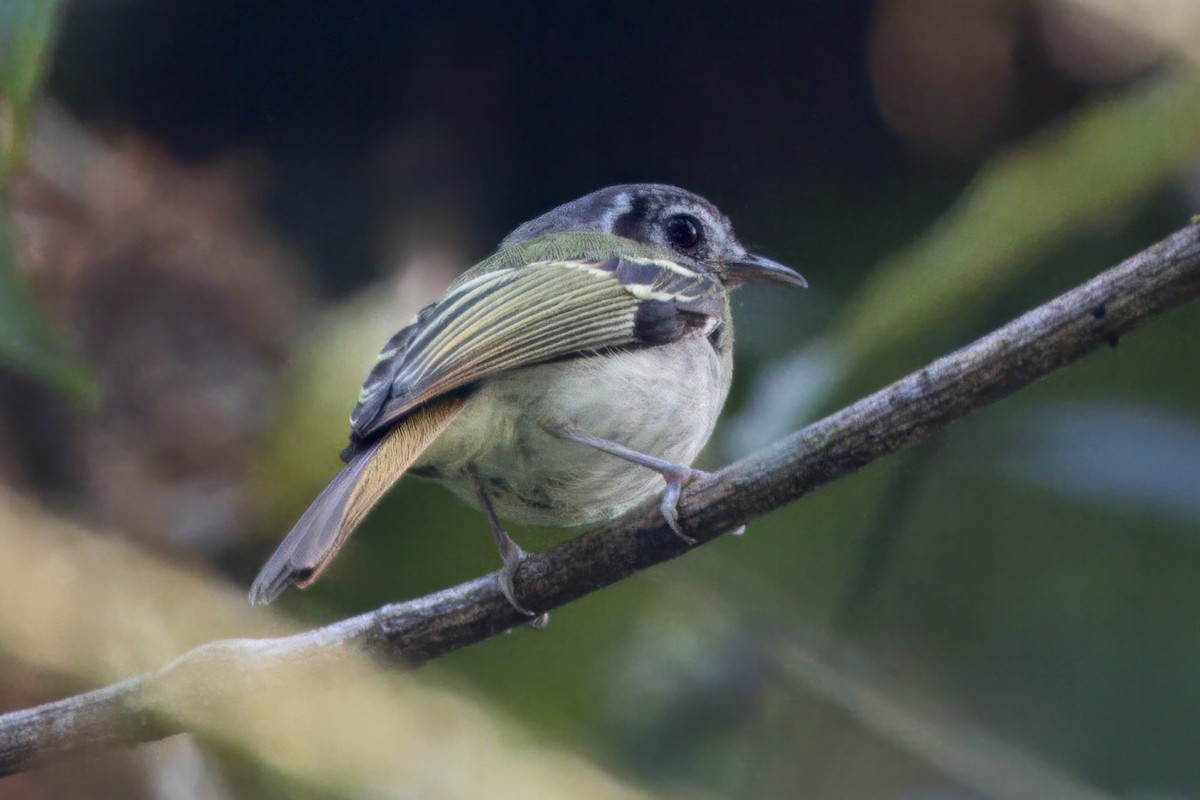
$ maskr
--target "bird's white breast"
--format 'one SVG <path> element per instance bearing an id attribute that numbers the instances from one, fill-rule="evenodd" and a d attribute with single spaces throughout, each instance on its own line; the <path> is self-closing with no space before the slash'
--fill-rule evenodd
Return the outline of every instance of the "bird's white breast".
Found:
<path id="1" fill-rule="evenodd" d="M 480 505 L 470 465 L 477 471 L 499 516 L 515 521 L 558 526 L 587 524 L 612 519 L 663 489 L 663 479 L 656 473 L 585 445 L 561 439 L 548 432 L 557 428 L 574 428 L 675 463 L 690 465 L 709 439 L 729 388 L 722 372 L 727 368 L 704 335 L 694 335 L 664 346 L 579 358 L 520 369 L 485 380 L 460 415 L 416 465 L 476 505 Z"/>

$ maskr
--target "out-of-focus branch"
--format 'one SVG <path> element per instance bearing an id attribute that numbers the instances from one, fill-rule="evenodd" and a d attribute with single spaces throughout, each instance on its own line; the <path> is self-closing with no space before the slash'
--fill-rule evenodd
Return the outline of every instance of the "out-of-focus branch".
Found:
<path id="1" fill-rule="evenodd" d="M 1029 384 L 1101 346 L 1110 345 L 1151 318 L 1200 295 L 1200 226 L 1193 225 L 958 351 L 689 487 L 680 505 L 680 523 L 701 543 L 926 437 L 930 433 Z M 0 716 L 0 774 L 11 773 L 61 753 L 103 744 L 144 742 L 182 731 L 217 732 L 236 730 L 241 737 L 269 739 L 299 719 L 318 718 L 333 692 L 312 692 L 312 686 L 337 687 L 347 684 L 338 671 L 348 655 L 364 651 L 405 665 L 417 664 L 526 622 L 503 598 L 491 575 L 413 601 L 392 605 L 316 630 L 278 639 L 225 641 L 202 646 L 162 670 L 110 687 L 36 708 Z M 651 504 L 617 522 L 582 535 L 524 562 L 516 577 L 516 591 L 523 604 L 535 610 L 551 609 L 688 551 Z"/>
<path id="2" fill-rule="evenodd" d="M 99 685 L 160 667 L 188 650 L 200 648 L 162 672 L 163 679 L 123 681 L 100 691 L 5 716 L 15 724 L 0 735 L 6 771 L 73 752 L 146 740 L 187 729 L 288 780 L 331 796 L 410 797 L 450 800 L 473 798 L 569 797 L 587 800 L 646 800 L 647 794 L 609 775 L 575 753 L 544 740 L 534 740 L 479 698 L 443 685 L 434 677 L 385 669 L 349 648 L 319 648 L 316 655 L 302 651 L 318 639 L 306 638 L 298 651 L 282 635 L 296 631 L 271 610 L 248 605 L 244 589 L 168 562 L 120 538 L 57 519 L 0 486 L 0 559 L 7 569 L 0 585 L 0 654 L 6 664 L 18 664 L 44 683 L 51 675 L 68 679 L 75 685 Z M 336 639 L 347 631 L 337 625 L 325 634 Z M 258 641 L 228 639 L 242 636 L 264 637 Z"/>
<path id="3" fill-rule="evenodd" d="M 791 642 L 780 640 L 769 649 L 771 668 L 822 701 L 850 716 L 857 723 L 972 791 L 971 795 L 998 800 L 1115 800 L 1114 796 L 1089 785 L 1029 751 L 908 692 L 869 669 L 849 648 L 826 641 L 805 641 Z"/>

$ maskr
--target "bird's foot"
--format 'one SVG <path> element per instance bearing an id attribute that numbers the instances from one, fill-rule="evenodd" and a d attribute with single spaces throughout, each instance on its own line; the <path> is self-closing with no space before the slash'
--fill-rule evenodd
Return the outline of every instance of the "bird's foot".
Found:
<path id="1" fill-rule="evenodd" d="M 689 545 L 696 545 L 696 540 L 682 531 L 678 521 L 678 512 L 677 507 L 683 488 L 692 482 L 704 478 L 711 477 L 712 473 L 681 466 L 669 472 L 663 472 L 663 476 L 667 483 L 666 489 L 660 504 L 660 509 L 669 526 L 675 534 Z M 730 531 L 730 535 L 739 536 L 744 534 L 747 526 L 743 524 Z"/>
<path id="2" fill-rule="evenodd" d="M 498 582 L 501 592 L 514 609 L 530 617 L 538 617 L 531 625 L 544 628 L 548 621 L 548 614 L 539 615 L 527 609 L 517 601 L 514 586 L 514 578 L 521 563 L 529 556 L 505 531 L 498 517 L 476 469 L 472 465 L 470 469 L 475 481 L 481 503 L 486 513 L 490 529 L 503 564 L 498 573 Z"/>
<path id="3" fill-rule="evenodd" d="M 696 539 L 684 533 L 678 522 L 678 504 L 683 488 L 694 481 L 703 478 L 710 477 L 711 473 L 680 465 L 672 465 L 671 469 L 660 470 L 666 482 L 666 487 L 660 505 L 660 510 L 668 525 L 676 535 L 690 546 L 696 545 Z"/>
<path id="4" fill-rule="evenodd" d="M 689 545 L 696 545 L 696 540 L 683 532 L 679 524 L 677 507 L 683 487 L 698 479 L 709 477 L 709 473 L 636 451 L 624 445 L 610 441 L 581 430 L 569 428 L 550 429 L 556 436 L 601 450 L 617 457 L 652 470 L 663 476 L 666 486 L 660 505 L 660 510 L 668 525 L 677 536 Z"/>
<path id="5" fill-rule="evenodd" d="M 513 540 L 506 535 L 507 542 L 511 545 L 511 549 L 500 547 L 503 564 L 497 575 L 499 587 L 503 595 L 514 608 L 527 616 L 534 617 L 539 616 L 524 607 L 517 601 L 514 587 L 514 579 L 519 566 L 527 557 L 525 551 Z"/>
<path id="6" fill-rule="evenodd" d="M 548 626 L 550 617 L 549 612 L 538 613 L 528 610 L 517 601 L 514 588 L 514 579 L 518 566 L 528 556 L 515 542 L 510 539 L 516 551 L 520 555 L 514 560 L 506 560 L 498 574 L 498 581 L 500 589 L 506 600 L 519 612 L 531 618 L 526 624 L 530 628 L 541 630 Z"/>

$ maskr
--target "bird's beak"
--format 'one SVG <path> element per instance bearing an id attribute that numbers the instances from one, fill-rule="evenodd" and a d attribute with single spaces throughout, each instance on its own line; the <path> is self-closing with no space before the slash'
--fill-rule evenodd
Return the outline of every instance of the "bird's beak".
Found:
<path id="1" fill-rule="evenodd" d="M 727 268 L 729 277 L 728 282 L 734 286 L 757 282 L 769 282 L 804 287 L 808 286 L 806 279 L 797 272 L 777 262 L 762 256 L 747 253 L 744 257 L 728 263 Z"/>

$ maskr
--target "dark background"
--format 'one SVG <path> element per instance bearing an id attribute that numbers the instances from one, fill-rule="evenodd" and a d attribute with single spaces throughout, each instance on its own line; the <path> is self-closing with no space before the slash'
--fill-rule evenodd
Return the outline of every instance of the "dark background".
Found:
<path id="1" fill-rule="evenodd" d="M 763 3 L 451 3 L 100 0 L 66 5 L 45 94 L 99 145 L 78 193 L 64 200 L 34 177 L 16 193 L 17 230 L 46 245 L 24 257 L 36 292 L 100 379 L 105 396 L 95 413 L 80 415 L 18 375 L 5 377 L 7 480 L 21 490 L 184 562 L 212 564 L 243 584 L 332 470 L 361 372 L 393 329 L 522 220 L 604 185 L 633 181 L 674 182 L 709 197 L 732 217 L 744 241 L 807 275 L 808 292 L 746 290 L 737 299 L 738 374 L 728 416 L 704 461 L 716 466 L 997 326 L 1185 224 L 1196 200 L 1195 172 L 1160 166 L 1159 154 L 1200 136 L 1200 127 L 1148 126 L 1137 154 L 1123 144 L 1120 120 L 1102 120 L 1065 176 L 1019 158 L 1107 102 L 1113 110 L 1185 72 L 1171 43 L 1082 5 L 1014 0 Z M 777 644 L 826 640 L 855 649 L 867 671 L 1115 797 L 1182 798 L 1200 793 L 1200 634 L 1200 316 L 1189 307 L 906 452 L 750 525 L 749 531 L 556 612 L 547 631 L 502 637 L 445 658 L 433 668 L 487 696 L 546 741 L 564 742 L 653 790 L 720 797 L 973 798 L 981 792 L 831 704 L 779 660 Z M 397 488 L 318 586 L 281 604 L 314 623 L 430 591 L 496 568 L 484 519 L 436 487 L 410 480 Z M 1053 219 L 1026 220 L 1021 199 L 969 202 L 995 174 L 1024 179 Z M 936 299 L 903 327 L 888 314 L 930 291 Z M 549 547 L 562 532 L 513 529 L 527 548 Z M 1102 176 L 1130 164 L 1127 192 Z"/>

